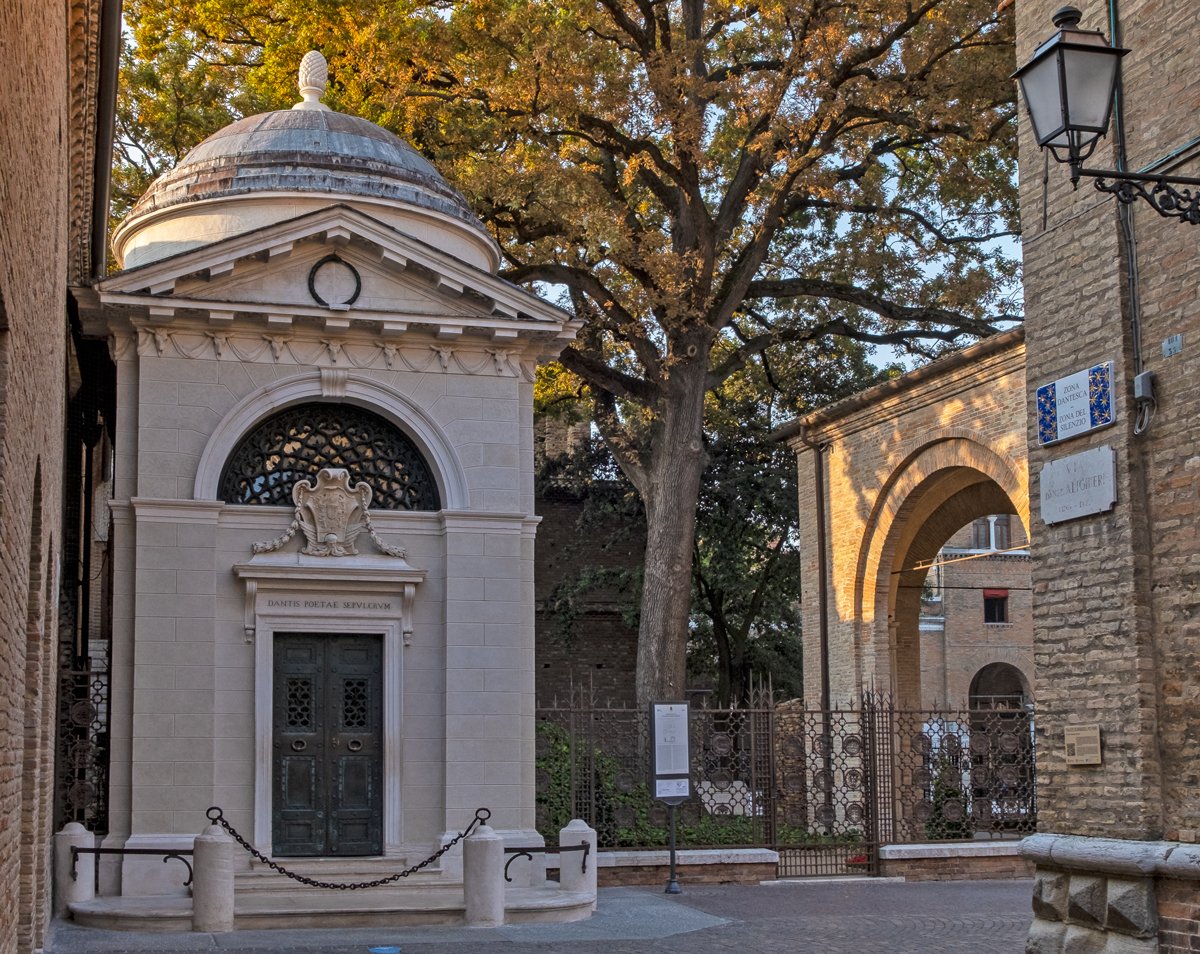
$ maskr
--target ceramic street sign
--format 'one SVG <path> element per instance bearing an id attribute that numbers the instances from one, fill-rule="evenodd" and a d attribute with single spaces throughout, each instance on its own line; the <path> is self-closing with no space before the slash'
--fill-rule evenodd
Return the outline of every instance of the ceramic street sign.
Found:
<path id="1" fill-rule="evenodd" d="M 1056 380 L 1037 389 L 1037 408 L 1039 445 L 1049 445 L 1112 424 L 1116 418 L 1112 397 L 1112 362 L 1110 361 Z"/>

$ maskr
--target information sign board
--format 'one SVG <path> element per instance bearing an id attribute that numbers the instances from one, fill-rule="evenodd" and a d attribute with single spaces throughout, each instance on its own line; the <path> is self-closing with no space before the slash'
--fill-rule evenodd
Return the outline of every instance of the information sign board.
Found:
<path id="1" fill-rule="evenodd" d="M 1098 724 L 1068 726 L 1064 729 L 1066 756 L 1066 764 L 1071 765 L 1102 765 L 1102 755 L 1100 729 Z"/>
<path id="2" fill-rule="evenodd" d="M 653 761 L 652 768 L 654 797 L 670 805 L 676 805 L 690 798 L 690 762 L 688 740 L 689 712 L 687 702 L 657 702 L 651 704 L 650 714 L 653 751 Z"/>

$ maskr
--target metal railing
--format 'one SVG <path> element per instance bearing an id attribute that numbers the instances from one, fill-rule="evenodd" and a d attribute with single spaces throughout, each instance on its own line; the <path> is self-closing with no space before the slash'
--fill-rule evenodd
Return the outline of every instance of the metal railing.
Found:
<path id="1" fill-rule="evenodd" d="M 518 846 L 508 847 L 504 849 L 505 854 L 511 855 L 504 867 L 504 880 L 511 883 L 513 879 L 509 873 L 509 867 L 519 859 L 524 858 L 532 862 L 534 854 L 558 854 L 576 852 L 582 852 L 582 872 L 586 874 L 591 850 L 590 843 L 585 842 L 580 844 L 571 846 L 561 846 L 557 848 L 548 848 L 544 846 Z"/>
<path id="2" fill-rule="evenodd" d="M 121 856 L 132 855 L 161 856 L 164 863 L 172 860 L 179 860 L 186 866 L 188 874 L 183 886 L 187 887 L 192 884 L 193 876 L 192 864 L 188 859 L 193 856 L 193 849 L 118 848 L 114 847 L 89 847 L 70 846 L 71 862 L 70 876 L 72 881 L 78 880 L 77 867 L 79 854 L 95 855 L 97 866 L 100 855 L 117 855 Z"/>

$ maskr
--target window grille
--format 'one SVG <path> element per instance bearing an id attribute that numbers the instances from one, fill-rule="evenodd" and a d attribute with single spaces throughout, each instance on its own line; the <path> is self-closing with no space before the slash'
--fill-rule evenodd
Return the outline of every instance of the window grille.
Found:
<path id="1" fill-rule="evenodd" d="M 311 479 L 324 467 L 344 468 L 350 472 L 352 482 L 364 481 L 373 489 L 372 509 L 425 511 L 440 510 L 440 497 L 429 467 L 412 441 L 384 417 L 354 405 L 313 403 L 288 408 L 259 424 L 240 441 L 226 464 L 220 482 L 219 498 L 226 503 L 272 506 L 292 506 L 292 489 L 298 481 Z"/>

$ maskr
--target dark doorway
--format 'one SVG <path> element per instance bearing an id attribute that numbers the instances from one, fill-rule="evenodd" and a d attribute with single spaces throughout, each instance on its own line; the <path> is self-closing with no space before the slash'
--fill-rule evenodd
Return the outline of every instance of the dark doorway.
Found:
<path id="1" fill-rule="evenodd" d="M 382 854 L 382 638 L 376 635 L 301 633 L 276 633 L 274 649 L 273 745 L 274 753 L 272 830 L 274 854 L 282 856 L 357 856 Z"/>

